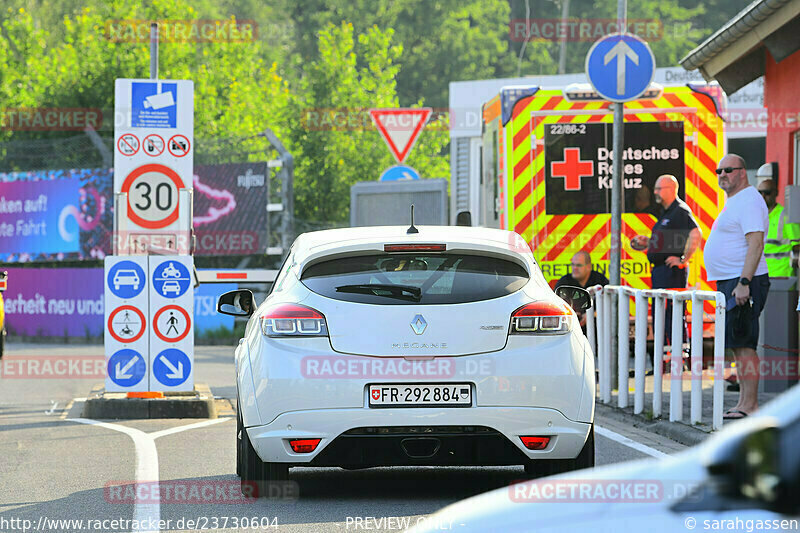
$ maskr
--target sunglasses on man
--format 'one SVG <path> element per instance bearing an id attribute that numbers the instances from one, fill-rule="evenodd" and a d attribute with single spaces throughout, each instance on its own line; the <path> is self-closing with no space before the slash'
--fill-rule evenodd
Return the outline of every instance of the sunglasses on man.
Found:
<path id="1" fill-rule="evenodd" d="M 730 174 L 733 170 L 742 169 L 745 167 L 724 167 L 722 168 L 717 168 L 715 171 L 717 175 L 721 175 L 723 172 L 727 174 Z"/>
<path id="2" fill-rule="evenodd" d="M 774 192 L 775 194 L 775 190 L 759 190 L 758 192 L 763 196 L 771 196 Z"/>

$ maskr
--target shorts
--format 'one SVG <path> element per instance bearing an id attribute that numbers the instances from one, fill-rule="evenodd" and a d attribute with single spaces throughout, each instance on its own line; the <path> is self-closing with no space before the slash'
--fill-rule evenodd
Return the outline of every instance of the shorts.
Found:
<path id="1" fill-rule="evenodd" d="M 750 284 L 750 293 L 753 306 L 751 332 L 748 337 L 734 339 L 732 334 L 733 328 L 732 320 L 730 320 L 730 313 L 726 313 L 725 336 L 725 345 L 726 349 L 735 348 L 750 348 L 755 350 L 757 348 L 759 335 L 759 317 L 764 307 L 769 290 L 770 284 L 768 273 L 753 277 Z M 733 298 L 732 293 L 738 283 L 739 277 L 731 279 L 717 281 L 717 290 L 725 295 L 726 302 Z"/>

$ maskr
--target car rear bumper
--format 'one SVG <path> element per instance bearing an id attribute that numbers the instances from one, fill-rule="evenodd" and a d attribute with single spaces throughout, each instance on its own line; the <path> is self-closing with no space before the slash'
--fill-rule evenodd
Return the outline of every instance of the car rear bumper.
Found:
<path id="1" fill-rule="evenodd" d="M 444 465 L 506 465 L 523 464 L 526 459 L 571 459 L 580 454 L 592 424 L 570 420 L 554 409 L 536 408 L 475 407 L 462 409 L 454 408 L 328 409 L 288 412 L 279 416 L 270 424 L 247 428 L 248 435 L 262 461 L 312 466 Z M 292 451 L 289 439 L 321 438 L 315 452 L 299 454 Z M 526 450 L 519 436 L 548 436 L 552 439 L 544 450 Z"/>

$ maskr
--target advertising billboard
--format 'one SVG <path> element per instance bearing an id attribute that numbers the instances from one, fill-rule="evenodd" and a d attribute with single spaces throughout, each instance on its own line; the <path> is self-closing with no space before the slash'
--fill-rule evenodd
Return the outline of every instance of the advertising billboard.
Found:
<path id="1" fill-rule="evenodd" d="M 0 263 L 76 260 L 100 260 L 111 253 L 113 240 L 113 169 L 77 169 L 61 171 L 40 171 L 0 173 Z M 195 255 L 205 256 L 262 254 L 266 251 L 267 242 L 268 169 L 266 163 L 245 163 L 199 166 L 194 167 L 193 220 L 197 244 Z"/>

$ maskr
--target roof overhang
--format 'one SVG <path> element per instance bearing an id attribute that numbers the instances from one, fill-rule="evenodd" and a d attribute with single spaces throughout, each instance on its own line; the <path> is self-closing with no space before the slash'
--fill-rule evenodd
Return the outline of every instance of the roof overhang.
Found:
<path id="1" fill-rule="evenodd" d="M 681 60 L 681 65 L 688 70 L 699 69 L 706 81 L 717 80 L 727 93 L 731 94 L 764 74 L 766 57 L 765 50 L 769 51 L 775 61 L 779 62 L 800 49 L 800 0 L 756 0 L 729 22 Z"/>

